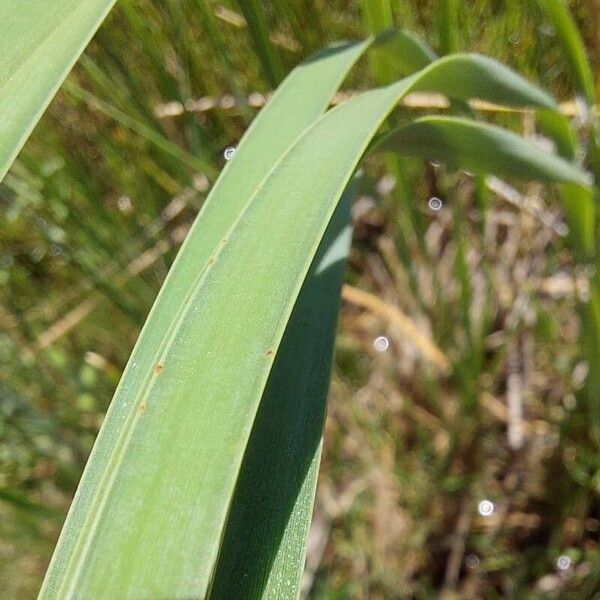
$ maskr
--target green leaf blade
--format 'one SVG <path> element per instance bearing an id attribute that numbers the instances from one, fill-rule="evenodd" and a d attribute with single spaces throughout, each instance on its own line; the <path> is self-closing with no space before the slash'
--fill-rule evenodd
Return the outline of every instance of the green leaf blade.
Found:
<path id="1" fill-rule="evenodd" d="M 209 597 L 213 600 L 232 598 L 289 600 L 298 596 L 304 562 L 306 539 L 310 522 L 320 458 L 321 438 L 324 421 L 331 362 L 344 268 L 351 241 L 350 208 L 351 190 L 347 191 L 327 230 L 293 310 L 264 393 L 245 455 L 230 513 L 212 588 Z"/>
<path id="2" fill-rule="evenodd" d="M 396 76 L 400 75 L 404 76 L 412 74 L 426 67 L 431 63 L 438 58 L 434 51 L 421 39 L 417 36 L 407 31 L 399 29 L 390 29 L 378 35 L 375 41 L 375 47 L 373 51 L 383 54 L 388 58 L 390 66 Z M 380 83 L 385 83 L 385 78 L 380 78 Z"/>
<path id="3" fill-rule="evenodd" d="M 398 83 L 362 94 L 326 113 L 307 128 L 265 174 L 238 202 L 233 219 L 221 219 L 218 209 L 210 221 L 207 205 L 176 264 L 146 325 L 143 344 L 138 344 L 109 412 L 80 487 L 57 558 L 52 565 L 46 596 L 74 593 L 83 598 L 150 596 L 161 597 L 205 597 L 227 521 L 229 506 L 259 406 L 292 311 L 337 204 L 351 176 L 380 125 L 406 93 L 420 88 L 447 93 L 459 88 L 485 97 L 489 83 L 482 78 L 481 88 L 462 86 L 440 74 L 454 66 L 449 57 Z M 217 244 L 199 242 L 199 231 L 209 236 L 208 221 L 218 225 Z M 242 157 L 241 146 L 220 181 L 235 173 L 236 158 Z M 238 174 L 251 181 L 255 162 L 248 157 L 247 169 Z M 215 200 L 231 201 L 231 196 L 213 196 Z M 465 74 L 463 61 L 455 75 Z M 201 256 L 208 251 L 205 268 Z"/>
<path id="4" fill-rule="evenodd" d="M 584 186 L 591 184 L 589 176 L 574 165 L 553 154 L 546 152 L 533 143 L 501 128 L 456 117 L 423 117 L 391 133 L 381 145 L 386 149 L 421 158 L 440 160 L 451 166 L 465 169 L 480 174 L 493 174 L 503 177 L 515 177 L 525 179 L 535 179 L 549 183 L 568 182 Z"/>
<path id="5" fill-rule="evenodd" d="M 242 11 L 247 22 L 253 44 L 260 60 L 266 77 L 270 84 L 274 89 L 280 83 L 283 78 L 283 69 L 278 52 L 271 40 L 269 36 L 269 27 L 265 17 L 261 3 L 257 0 L 238 0 L 237 4 Z"/>
<path id="6" fill-rule="evenodd" d="M 442 55 L 454 53 L 458 51 L 459 45 L 459 33 L 458 4 L 457 0 L 442 0 L 439 7 L 438 26 L 440 51 Z"/>
<path id="7" fill-rule="evenodd" d="M 450 98 L 467 100 L 475 98 L 501 104 L 513 106 L 535 106 L 556 109 L 556 103 L 549 95 L 507 67 L 495 60 L 478 54 L 470 53 L 458 53 L 439 59 L 424 70 L 421 82 L 416 85 L 416 90 L 426 89 L 434 86 L 439 89 Z"/>
<path id="8" fill-rule="evenodd" d="M 24 3 L 17 0 L 4 0 L 0 8 L 0 180 L 4 177 L 9 167 L 63 80 L 116 0 L 42 0 Z"/>
<path id="9" fill-rule="evenodd" d="M 594 84 L 594 78 L 581 36 L 564 0 L 538 0 L 538 5 L 555 30 L 568 62 L 576 86 L 589 105 L 595 104 L 596 95 Z"/>
<path id="10" fill-rule="evenodd" d="M 339 45 L 319 53 L 295 69 L 284 82 L 270 102 L 255 120 L 213 189 L 177 258 L 158 297 L 131 357 L 87 466 L 42 589 L 42 597 L 53 597 L 70 586 L 79 589 L 83 566 L 80 553 L 90 551 L 87 539 L 99 534 L 97 516 L 104 505 L 104 493 L 114 482 L 112 476 L 122 468 L 122 455 L 130 446 L 130 433 L 140 421 L 140 406 L 146 406 L 148 393 L 163 393 L 154 389 L 158 379 L 155 372 L 167 347 L 173 349 L 173 336 L 182 329 L 176 316 L 186 314 L 194 300 L 207 268 L 223 248 L 222 242 L 279 156 L 326 107 L 345 74 L 368 46 L 371 40 L 362 42 Z M 203 550 L 214 558 L 201 558 L 202 569 L 186 569 L 195 573 L 195 580 L 187 581 L 174 570 L 164 582 L 166 593 L 173 578 L 177 581 L 173 589 L 183 585 L 186 590 L 206 589 L 220 538 L 217 533 Z M 120 581 L 113 580 L 110 584 L 123 593 L 145 583 L 143 578 L 132 582 L 125 577 Z M 241 460 L 246 441 L 240 446 L 233 445 L 226 455 Z M 172 393 L 180 380 L 171 378 L 170 369 L 166 368 L 160 379 L 170 381 Z M 136 570 L 134 565 L 122 563 L 120 574 Z M 186 454 L 186 449 L 174 440 L 173 451 Z M 209 361 L 214 352 L 204 348 Z M 153 417 L 158 426 L 163 416 Z M 211 505 L 210 496 L 204 499 L 207 507 Z M 204 524 L 210 529 L 212 517 Z M 226 508 L 226 501 L 216 508 Z M 182 413 L 174 410 L 175 418 Z M 148 420 L 149 414 L 144 414 L 144 421 Z M 125 520 L 120 526 L 127 527 Z"/>

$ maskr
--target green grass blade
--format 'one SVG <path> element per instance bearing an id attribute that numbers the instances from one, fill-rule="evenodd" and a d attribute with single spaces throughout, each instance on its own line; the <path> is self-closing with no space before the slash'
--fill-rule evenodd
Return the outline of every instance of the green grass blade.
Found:
<path id="1" fill-rule="evenodd" d="M 21 490 L 17 490 L 6 487 L 0 487 L 0 502 L 5 502 L 20 511 L 41 517 L 48 518 L 59 521 L 62 516 L 58 510 L 29 501 L 27 497 Z"/>
<path id="2" fill-rule="evenodd" d="M 591 261 L 595 255 L 596 247 L 596 229 L 597 207 L 592 189 L 563 183 L 560 187 L 561 203 L 569 229 L 568 238 L 569 244 L 577 259 L 583 261 Z"/>
<path id="3" fill-rule="evenodd" d="M 393 14 L 391 4 L 389 0 L 361 0 L 360 5 L 365 26 L 368 33 L 374 34 L 393 27 Z"/>
<path id="4" fill-rule="evenodd" d="M 590 301 L 579 304 L 582 324 L 582 330 L 581 334 L 583 355 L 589 366 L 589 374 L 588 379 L 580 393 L 586 400 L 590 416 L 590 426 L 593 441 L 600 447 L 600 403 L 598 399 L 598 391 L 600 387 L 600 354 L 598 350 L 600 342 L 600 281 L 597 274 L 590 280 Z"/>
<path id="5" fill-rule="evenodd" d="M 297 0 L 281 0 L 274 4 L 273 8 L 277 10 L 279 14 L 291 31 L 295 39 L 299 41 L 303 49 L 306 50 L 312 47 L 314 43 L 313 38 L 319 34 L 317 28 L 311 27 L 311 24 L 306 22 L 306 16 L 301 5 Z M 319 15 L 313 15 L 314 18 Z"/>
<path id="6" fill-rule="evenodd" d="M 470 91 L 483 98 L 490 93 L 490 83 L 513 99 L 529 98 L 529 84 L 499 79 L 493 60 L 488 77 L 480 78 L 481 86 L 460 84 L 460 77 L 469 77 L 469 64 L 482 68 L 477 58 L 442 59 L 423 71 L 389 87 L 362 94 L 330 111 L 304 130 L 295 130 L 286 143 L 294 143 L 280 159 L 268 142 L 279 143 L 299 116 L 290 109 L 305 111 L 305 95 L 285 84 L 279 92 L 289 94 L 287 106 L 275 102 L 245 139 L 220 178 L 211 201 L 204 208 L 162 290 L 129 363 L 92 454 L 50 568 L 42 597 L 76 594 L 79 598 L 178 597 L 205 597 L 225 528 L 231 499 L 259 405 L 292 310 L 336 206 L 358 162 L 384 119 L 408 92 L 423 88 L 448 94 L 447 88 Z M 322 60 L 310 62 L 295 75 L 323 67 L 340 56 L 330 52 Z M 344 72 L 337 69 L 336 84 Z"/>
<path id="7" fill-rule="evenodd" d="M 459 32 L 458 9 L 458 0 L 441 0 L 439 4 L 438 29 L 439 37 L 439 52 L 444 55 L 458 52 L 459 46 Z"/>
<path id="8" fill-rule="evenodd" d="M 594 104 L 596 96 L 594 84 L 594 79 L 581 36 L 564 0 L 538 0 L 538 5 L 555 30 L 569 64 L 574 83 L 589 105 Z"/>
<path id="9" fill-rule="evenodd" d="M 596 225 L 597 211 L 593 190 L 569 184 L 562 184 L 559 188 L 562 205 L 569 228 L 569 244 L 578 260 L 588 261 L 594 258 L 596 245 Z M 570 161 L 574 160 L 579 152 L 579 144 L 567 117 L 556 111 L 541 109 L 536 111 L 536 121 L 539 130 L 554 142 L 558 154 Z"/>
<path id="10" fill-rule="evenodd" d="M 578 141 L 567 117 L 558 111 L 543 109 L 538 109 L 535 114 L 536 118 L 536 124 L 540 132 L 552 140 L 556 147 L 557 153 L 568 160 L 574 160 L 578 150 Z"/>
<path id="11" fill-rule="evenodd" d="M 600 355 L 598 351 L 600 347 L 600 291 L 598 271 L 597 238 L 597 211 L 596 190 L 569 184 L 563 184 L 559 187 L 562 206 L 569 229 L 568 236 L 568 243 L 577 261 L 582 264 L 593 265 L 594 269 L 590 279 L 590 299 L 579 302 L 579 311 L 581 322 L 581 350 L 589 368 L 589 375 L 578 395 L 584 399 L 589 409 L 591 436 L 596 444 L 600 444 L 600 405 L 597 391 L 600 387 Z M 579 144 L 567 118 L 561 114 L 552 111 L 538 110 L 535 115 L 539 129 L 554 141 L 558 153 L 571 160 L 579 154 Z M 580 87 L 591 84 L 592 76 L 588 71 L 588 64 L 585 58 L 583 46 L 566 7 L 550 6 L 549 2 L 540 2 L 550 17 L 553 10 L 570 22 L 566 29 L 572 28 L 571 36 L 575 36 L 574 47 L 571 51 L 572 59 L 580 62 L 582 71 L 579 75 Z M 598 180 L 597 141 L 596 127 L 592 126 L 589 147 L 590 165 Z M 564 47 L 569 43 L 569 36 L 563 33 L 561 40 Z M 588 103 L 593 99 L 592 95 L 586 94 Z M 555 15 L 555 28 L 560 19 Z"/>
<path id="12" fill-rule="evenodd" d="M 7 170 L 65 77 L 116 0 L 38 0 L 34 2 L 23 2 L 19 0 L 3 0 L 0 6 L 0 181 L 4 176 Z"/>
<path id="13" fill-rule="evenodd" d="M 207 37 L 210 41 L 210 45 L 216 55 L 219 59 L 222 65 L 220 71 L 224 73 L 231 91 L 240 94 L 242 93 L 240 85 L 235 74 L 235 69 L 229 48 L 215 16 L 213 7 L 205 0 L 199 0 L 193 4 L 195 9 L 198 12 L 199 18 L 203 28 L 206 32 Z"/>
<path id="14" fill-rule="evenodd" d="M 453 168 L 460 168 L 480 174 L 493 174 L 503 177 L 514 177 L 530 180 L 538 180 L 550 183 L 559 182 L 568 182 L 584 186 L 590 184 L 590 177 L 577 166 L 543 150 L 533 143 L 513 133 L 497 127 L 457 117 L 433 117 L 420 118 L 391 132 L 380 144 L 385 149 L 421 158 L 439 160 Z"/>
<path id="15" fill-rule="evenodd" d="M 158 351 L 171 341 L 174 316 L 187 307 L 196 282 L 209 262 L 211 256 L 276 160 L 295 139 L 327 106 L 346 73 L 369 44 L 369 41 L 343 45 L 320 52 L 292 72 L 280 87 L 271 101 L 257 117 L 211 192 L 198 220 L 189 235 L 173 266 L 137 343 L 83 477 L 41 592 L 43 597 L 55 597 L 59 590 L 74 584 L 71 568 L 78 570 L 76 551 L 86 543 L 87 527 L 93 527 L 93 509 L 102 499 L 102 475 L 107 476 L 114 450 L 127 445 L 128 441 L 123 429 L 123 421 L 136 418 L 136 407 L 145 390 L 156 383 L 154 369 L 159 360 Z M 205 588 L 212 568 L 212 558 L 201 561 L 204 570 L 199 569 L 195 580 L 199 588 Z M 219 540 L 214 539 L 205 549 L 208 555 L 215 557 Z"/>
<path id="16" fill-rule="evenodd" d="M 387 0 L 361 0 L 360 5 L 364 26 L 364 30 L 369 34 L 378 34 L 383 31 L 391 29 L 394 25 L 391 3 Z M 398 76 L 398 72 L 394 70 L 393 60 L 386 47 L 375 47 L 372 52 L 370 57 L 371 67 L 376 80 L 380 84 L 387 84 L 393 82 Z"/>
<path id="17" fill-rule="evenodd" d="M 269 27 L 266 21 L 262 6 L 259 0 L 238 0 L 237 3 L 242 11 L 247 22 L 252 41 L 268 82 L 275 88 L 280 83 L 283 78 L 283 69 L 279 55 L 269 36 Z"/>
<path id="18" fill-rule="evenodd" d="M 597 96 L 591 64 L 588 59 L 583 41 L 576 24 L 564 0 L 538 0 L 538 5 L 555 30 L 568 63 L 570 73 L 576 88 L 589 107 L 595 105 Z M 590 128 L 587 152 L 590 164 L 590 169 L 594 174 L 596 182 L 600 181 L 600 133 L 597 119 L 591 114 L 583 116 L 589 121 Z"/>
<path id="19" fill-rule="evenodd" d="M 298 298 L 283 338 L 254 424 L 234 497 L 210 596 L 212 600 L 232 598 L 255 600 L 262 598 L 289 600 L 298 596 L 304 562 L 305 544 L 311 517 L 320 457 L 321 437 L 324 420 L 332 354 L 344 268 L 351 237 L 349 202 L 351 196 L 348 191 L 334 215 Z"/>
<path id="20" fill-rule="evenodd" d="M 135 118 L 126 114 L 121 110 L 75 84 L 67 81 L 64 85 L 64 89 L 75 98 L 85 102 L 143 138 L 160 150 L 172 156 L 193 169 L 201 170 L 211 179 L 216 178 L 217 174 L 213 165 L 207 160 L 193 156 L 185 150 L 172 142 L 158 131 Z"/>

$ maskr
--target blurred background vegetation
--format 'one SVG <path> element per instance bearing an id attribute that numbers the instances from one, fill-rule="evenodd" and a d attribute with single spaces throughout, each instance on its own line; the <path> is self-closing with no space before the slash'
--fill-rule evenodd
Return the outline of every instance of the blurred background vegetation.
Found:
<path id="1" fill-rule="evenodd" d="M 554 190 L 535 185 L 511 187 L 497 180 L 490 191 L 479 179 L 414 160 L 369 159 L 354 208 L 355 236 L 343 301 L 317 503 L 304 584 L 305 594 L 313 599 L 478 598 L 600 598 L 600 452 L 589 430 L 590 411 L 577 395 L 588 375 L 578 347 L 578 301 L 585 300 L 589 271 L 576 264 L 566 245 L 566 231 Z M 205 0 L 120 0 L 45 115 L 0 188 L 0 597 L 34 598 L 66 512 L 114 389 L 147 313 L 186 232 L 223 165 L 224 148 L 235 145 L 270 92 L 290 69 L 313 51 L 335 40 L 360 37 L 374 25 L 363 4 L 390 6 L 383 20 L 421 35 L 439 54 L 451 47 L 488 54 L 506 63 L 567 101 L 575 96 L 553 29 L 544 22 L 533 0 L 475 0 L 457 3 L 459 14 L 450 41 L 440 26 L 441 10 L 438 0 L 403 0 L 392 3 L 312 0 L 221 2 Z M 596 72 L 600 54 L 600 1 L 571 2 Z M 345 83 L 348 90 L 362 89 L 398 74 L 374 55 L 362 62 Z M 493 118 L 527 135 L 536 135 L 530 114 L 492 114 Z"/>

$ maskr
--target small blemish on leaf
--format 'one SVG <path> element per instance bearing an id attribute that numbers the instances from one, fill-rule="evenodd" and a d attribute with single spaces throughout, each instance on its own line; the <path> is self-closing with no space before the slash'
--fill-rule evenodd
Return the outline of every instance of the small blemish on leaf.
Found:
<path id="1" fill-rule="evenodd" d="M 138 406 L 138 410 L 140 413 L 144 413 L 146 409 L 146 404 L 142 402 Z"/>
<path id="2" fill-rule="evenodd" d="M 160 375 L 164 368 L 164 365 L 160 363 L 157 363 L 154 369 L 154 371 L 156 375 Z"/>
<path id="3" fill-rule="evenodd" d="M 268 356 L 273 356 L 274 353 L 272 349 L 269 349 L 266 354 Z"/>

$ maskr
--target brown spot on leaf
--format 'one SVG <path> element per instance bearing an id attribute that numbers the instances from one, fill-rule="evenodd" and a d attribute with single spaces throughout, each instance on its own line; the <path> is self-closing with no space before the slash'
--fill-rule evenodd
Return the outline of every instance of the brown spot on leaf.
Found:
<path id="1" fill-rule="evenodd" d="M 140 413 L 144 413 L 146 409 L 146 404 L 142 402 L 138 406 L 138 410 Z"/>
<path id="2" fill-rule="evenodd" d="M 154 369 L 156 375 L 160 375 L 164 368 L 164 365 L 160 363 L 157 363 Z"/>
<path id="3" fill-rule="evenodd" d="M 273 356 L 274 353 L 272 349 L 269 349 L 266 354 L 268 355 L 266 356 Z"/>

